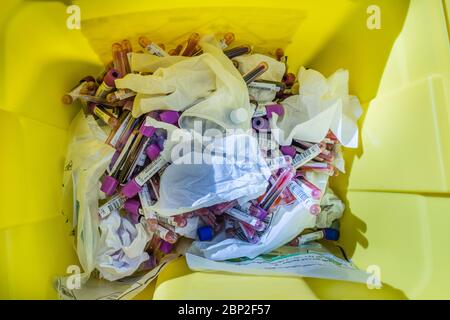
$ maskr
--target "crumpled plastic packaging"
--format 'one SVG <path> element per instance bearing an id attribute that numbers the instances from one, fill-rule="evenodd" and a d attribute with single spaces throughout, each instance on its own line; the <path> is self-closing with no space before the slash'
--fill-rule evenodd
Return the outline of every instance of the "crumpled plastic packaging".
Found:
<path id="1" fill-rule="evenodd" d="M 322 210 L 317 217 L 316 224 L 316 228 L 330 228 L 333 222 L 334 221 L 341 218 L 343 214 L 345 207 L 344 203 L 338 198 L 330 188 L 327 188 L 325 193 L 321 200 L 320 206 Z"/>
<path id="2" fill-rule="evenodd" d="M 73 225 L 76 230 L 76 249 L 80 263 L 83 269 L 82 282 L 86 281 L 95 267 L 95 253 L 98 243 L 100 237 L 98 229 L 98 200 L 104 198 L 104 194 L 100 190 L 100 179 L 109 164 L 114 153 L 114 149 L 110 146 L 104 143 L 107 136 L 92 116 L 85 116 L 81 110 L 71 124 L 69 131 L 69 141 L 67 155 L 66 153 L 65 168 L 63 178 L 63 195 L 64 203 L 72 202 L 73 206 L 64 210 L 73 213 Z"/>
<path id="3" fill-rule="evenodd" d="M 167 167 L 161 177 L 160 184 L 160 199 L 151 209 L 163 216 L 167 216 L 179 214 L 237 199 L 253 199 L 263 194 L 268 186 L 268 179 L 271 173 L 266 161 L 260 153 L 257 140 L 252 136 L 245 134 L 235 134 L 213 139 L 210 143 L 205 140 L 203 146 L 199 146 L 197 150 L 191 150 L 191 141 L 183 142 L 172 148 L 172 164 Z M 184 154 L 183 150 L 188 150 Z"/>
<path id="4" fill-rule="evenodd" d="M 110 215 L 100 221 L 101 236 L 99 243 L 96 259 L 96 268 L 99 270 L 102 277 L 110 281 L 114 281 L 133 274 L 137 270 L 141 263 L 149 259 L 149 255 L 144 250 L 149 239 L 146 231 L 141 223 L 134 225 L 128 220 L 120 215 L 117 211 L 113 211 Z"/>
<path id="5" fill-rule="evenodd" d="M 299 203 L 296 201 L 287 205 L 280 205 L 272 215 L 271 220 L 265 232 L 260 238 L 260 243 L 254 244 L 234 238 L 227 239 L 219 242 L 194 242 L 193 245 L 200 255 L 211 260 L 224 260 L 242 257 L 254 258 L 261 254 L 269 252 L 281 246 L 290 241 L 305 229 L 315 227 L 316 217 L 307 210 Z M 223 236 L 218 236 L 218 239 L 223 239 Z"/>
<path id="6" fill-rule="evenodd" d="M 293 138 L 305 141 L 314 142 L 319 142 L 323 140 L 330 129 L 345 147 L 356 148 L 358 145 L 358 130 L 357 121 L 361 115 L 362 111 L 358 98 L 348 94 L 348 71 L 341 69 L 337 71 L 327 79 L 323 75 L 316 71 L 311 69 L 306 69 L 302 67 L 299 72 L 298 79 L 300 87 L 299 95 L 290 96 L 282 102 L 285 112 L 281 118 L 275 113 L 270 122 L 274 137 L 280 145 L 290 145 Z"/>
<path id="7" fill-rule="evenodd" d="M 305 277 L 319 278 L 349 281 L 354 282 L 366 283 L 370 274 L 362 270 L 360 270 L 351 262 L 335 256 L 318 243 L 313 243 L 299 247 L 292 247 L 284 246 L 272 251 L 267 254 L 250 259 L 243 258 L 224 261 L 214 261 L 204 258 L 197 248 L 193 247 L 186 253 L 186 260 L 188 265 L 191 270 L 200 271 L 218 271 L 243 274 L 274 276 Z"/>

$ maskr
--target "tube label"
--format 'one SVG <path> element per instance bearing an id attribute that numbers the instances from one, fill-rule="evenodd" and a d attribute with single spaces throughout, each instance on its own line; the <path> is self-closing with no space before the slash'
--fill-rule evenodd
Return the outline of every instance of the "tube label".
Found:
<path id="1" fill-rule="evenodd" d="M 143 169 L 134 179 L 137 184 L 141 186 L 143 185 L 151 178 L 166 164 L 166 160 L 160 156 L 152 162 Z"/>
<path id="2" fill-rule="evenodd" d="M 136 92 L 135 92 L 131 90 L 125 89 L 121 89 L 114 92 L 114 93 L 117 99 L 119 100 L 123 100 L 131 97 L 136 96 Z"/>
<path id="3" fill-rule="evenodd" d="M 316 157 L 321 153 L 321 150 L 320 145 L 316 144 L 314 145 L 303 152 L 301 153 L 297 153 L 292 162 L 293 167 L 296 169 L 302 166 Z"/>
<path id="4" fill-rule="evenodd" d="M 169 232 L 169 230 L 165 228 L 158 224 L 157 227 L 156 232 L 158 236 L 164 240 L 165 240 L 166 237 Z"/>
<path id="5" fill-rule="evenodd" d="M 150 43 L 146 48 L 146 50 L 151 54 L 160 57 L 166 57 L 170 55 L 161 48 L 161 47 L 154 43 Z"/>
<path id="6" fill-rule="evenodd" d="M 103 81 L 98 88 L 95 94 L 95 96 L 104 98 L 110 92 L 115 88 L 109 86 Z"/>
<path id="7" fill-rule="evenodd" d="M 124 205 L 125 199 L 118 194 L 113 197 L 107 202 L 100 207 L 99 206 L 98 212 L 100 216 L 102 219 L 106 217 L 114 211 L 119 209 Z"/>
<path id="8" fill-rule="evenodd" d="M 140 191 L 139 191 L 138 195 L 144 212 L 144 216 L 147 218 L 150 218 L 152 211 L 150 208 L 153 204 L 153 200 L 151 198 L 147 183 L 146 185 L 145 183 Z"/>
<path id="9" fill-rule="evenodd" d="M 305 244 L 312 241 L 319 240 L 323 238 L 323 231 L 318 231 L 310 233 L 298 237 L 299 243 L 300 244 Z"/>
<path id="10" fill-rule="evenodd" d="M 112 116 L 111 117 L 108 113 L 97 107 L 95 107 L 93 111 L 94 114 L 99 118 L 106 124 L 108 124 Z"/>
<path id="11" fill-rule="evenodd" d="M 233 217 L 238 220 L 246 223 L 252 226 L 256 226 L 258 219 L 243 212 L 235 208 L 231 208 L 225 211 L 225 213 L 226 213 L 232 217 Z"/>
<path id="12" fill-rule="evenodd" d="M 312 204 L 312 199 L 304 192 L 300 185 L 293 181 L 291 181 L 288 186 L 289 190 L 296 199 L 303 204 L 309 208 L 313 203 Z"/>
<path id="13" fill-rule="evenodd" d="M 275 84 L 274 83 L 256 82 L 255 81 L 248 84 L 248 88 L 257 89 L 271 91 L 276 92 L 280 91 L 281 88 Z"/>

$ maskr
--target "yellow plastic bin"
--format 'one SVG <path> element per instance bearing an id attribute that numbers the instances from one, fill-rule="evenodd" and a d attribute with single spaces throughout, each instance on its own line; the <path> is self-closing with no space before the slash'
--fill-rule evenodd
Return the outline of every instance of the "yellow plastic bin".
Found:
<path id="1" fill-rule="evenodd" d="M 316 69 L 328 76 L 340 67 L 350 70 L 350 92 L 360 98 L 365 111 L 360 123 L 361 148 L 346 151 L 347 175 L 334 179 L 333 186 L 348 205 L 343 219 L 341 244 L 359 267 L 381 276 L 384 289 L 370 289 L 364 285 L 314 279 L 262 277 L 190 272 L 182 258 L 166 268 L 155 283 L 138 297 L 155 299 L 196 298 L 340 299 L 345 298 L 450 298 L 450 231 L 450 81 L 448 18 L 449 1 L 445 0 L 324 1 L 320 0 L 282 1 L 185 1 L 89 0 L 72 1 L 80 10 L 80 29 L 77 28 L 76 10 L 67 12 L 70 1 L 2 0 L 0 6 L 0 259 L 0 298 L 57 298 L 51 283 L 54 275 L 64 275 L 68 265 L 77 263 L 69 228 L 61 212 L 61 188 L 64 157 L 67 145 L 67 128 L 80 107 L 61 105 L 60 96 L 86 74 L 98 74 L 110 57 L 110 43 L 128 37 L 136 48 L 139 34 L 172 47 L 194 30 L 202 34 L 231 31 L 239 38 L 263 49 L 286 48 L 290 70 L 296 72 L 301 65 Z"/>

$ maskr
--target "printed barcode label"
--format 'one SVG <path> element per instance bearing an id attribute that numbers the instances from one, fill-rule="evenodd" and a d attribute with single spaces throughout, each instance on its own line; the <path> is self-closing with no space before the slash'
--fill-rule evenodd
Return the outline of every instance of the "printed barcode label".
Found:
<path id="1" fill-rule="evenodd" d="M 319 145 L 317 144 L 314 145 L 303 152 L 301 153 L 297 153 L 292 162 L 293 167 L 296 169 L 302 166 L 316 157 L 321 153 L 321 149 Z"/>
<path id="2" fill-rule="evenodd" d="M 150 194 L 147 183 L 146 185 L 145 183 L 142 188 L 139 192 L 138 195 L 146 218 L 150 218 L 149 217 L 151 210 L 150 208 L 153 204 L 153 202 L 150 196 Z"/>
<path id="3" fill-rule="evenodd" d="M 166 161 L 160 156 L 144 168 L 135 178 L 135 182 L 139 185 L 141 186 L 146 182 L 160 170 L 165 163 L 166 165 Z"/>
<path id="4" fill-rule="evenodd" d="M 123 206 L 125 200 L 118 194 L 117 194 L 107 202 L 98 209 L 98 212 L 101 218 L 105 218 L 106 217 L 114 211 L 117 210 Z"/>
<path id="5" fill-rule="evenodd" d="M 161 48 L 161 47 L 154 43 L 152 43 L 146 47 L 147 50 L 150 54 L 161 57 L 166 57 L 170 55 Z"/>
<path id="6" fill-rule="evenodd" d="M 289 189 L 290 191 L 294 196 L 298 200 L 303 203 L 306 203 L 311 200 L 310 198 L 296 182 L 292 181 L 291 181 L 289 185 Z"/>
<path id="7" fill-rule="evenodd" d="M 270 91 L 275 91 L 275 92 L 279 91 L 280 88 L 276 85 L 272 83 L 256 82 L 250 82 L 252 83 L 248 84 L 248 87 L 254 89 L 258 89 Z"/>

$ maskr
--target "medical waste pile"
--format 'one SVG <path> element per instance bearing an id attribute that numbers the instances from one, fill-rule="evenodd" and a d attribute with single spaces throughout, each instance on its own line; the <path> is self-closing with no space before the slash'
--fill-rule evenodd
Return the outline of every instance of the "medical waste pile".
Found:
<path id="1" fill-rule="evenodd" d="M 313 69 L 290 70 L 283 48 L 259 51 L 250 44 L 239 42 L 232 32 L 213 36 L 193 33 L 185 42 L 171 48 L 143 36 L 111 44 L 112 59 L 101 75 L 86 76 L 62 98 L 64 104 L 83 107 L 72 123 L 64 173 L 64 198 L 70 198 L 76 249 L 83 272 L 81 287 L 85 289 L 83 297 L 94 298 L 93 281 L 100 287 L 121 286 L 114 298 L 130 298 L 156 277 L 164 265 L 183 255 L 192 270 L 247 274 L 314 277 L 363 282 L 368 276 L 344 256 L 333 253 L 340 235 L 339 220 L 344 212 L 344 204 L 329 187 L 329 181 L 339 174 L 345 174 L 343 147 L 356 148 L 358 144 L 357 121 L 361 114 L 359 100 L 348 93 L 348 71 L 338 70 L 328 78 Z M 63 298 L 79 298 L 75 292 L 60 279 L 57 289 Z"/>

